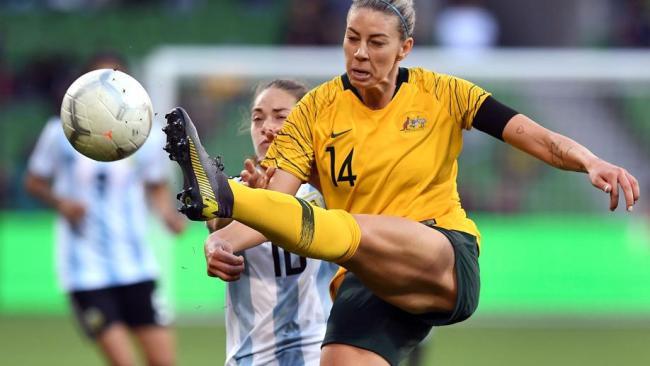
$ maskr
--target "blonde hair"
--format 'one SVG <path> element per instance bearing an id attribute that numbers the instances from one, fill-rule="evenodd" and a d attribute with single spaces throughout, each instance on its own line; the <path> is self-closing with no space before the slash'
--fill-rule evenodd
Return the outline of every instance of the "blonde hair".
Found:
<path id="1" fill-rule="evenodd" d="M 382 12 L 388 15 L 394 16 L 398 18 L 400 37 L 402 41 L 413 35 L 415 24 L 415 10 L 413 0 L 353 0 L 350 9 L 366 8 Z"/>

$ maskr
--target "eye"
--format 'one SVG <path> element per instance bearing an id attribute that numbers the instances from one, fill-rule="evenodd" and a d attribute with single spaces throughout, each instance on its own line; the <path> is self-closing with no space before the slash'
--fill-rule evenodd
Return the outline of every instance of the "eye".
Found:
<path id="1" fill-rule="evenodd" d="M 353 36 L 350 35 L 346 36 L 346 37 L 349 42 L 358 42 L 359 40 L 360 39 L 356 36 Z"/>
<path id="2" fill-rule="evenodd" d="M 252 116 L 251 121 L 256 124 L 259 124 L 263 122 L 263 118 L 260 116 L 254 116 L 256 115 Z"/>
<path id="3" fill-rule="evenodd" d="M 373 40 L 373 41 L 370 42 L 370 44 L 376 47 L 381 47 L 385 45 L 386 44 L 385 42 Z"/>

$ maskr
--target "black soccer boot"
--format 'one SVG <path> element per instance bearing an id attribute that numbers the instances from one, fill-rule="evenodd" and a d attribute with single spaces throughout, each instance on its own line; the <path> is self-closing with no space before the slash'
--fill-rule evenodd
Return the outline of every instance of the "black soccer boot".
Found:
<path id="1" fill-rule="evenodd" d="M 177 106 L 165 116 L 167 123 L 163 130 L 167 136 L 167 142 L 164 150 L 169 153 L 169 158 L 177 162 L 182 169 L 184 180 L 183 190 L 176 196 L 182 205 L 179 210 L 191 220 L 198 221 L 206 221 L 217 217 L 228 218 L 232 216 L 233 194 L 228 182 L 228 178 L 223 171 L 224 167 L 219 158 L 211 159 L 201 144 L 197 131 L 189 116 L 183 108 Z"/>

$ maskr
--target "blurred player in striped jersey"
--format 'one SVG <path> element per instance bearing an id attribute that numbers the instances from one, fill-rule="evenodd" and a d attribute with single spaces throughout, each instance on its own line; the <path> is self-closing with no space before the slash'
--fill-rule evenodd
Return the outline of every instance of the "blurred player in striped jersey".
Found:
<path id="1" fill-rule="evenodd" d="M 153 129 L 146 143 L 132 157 L 109 163 L 92 160 L 75 151 L 66 138 L 59 117 L 53 117 L 47 123 L 29 160 L 26 182 L 26 190 L 57 211 L 57 270 L 60 284 L 68 295 L 75 314 L 83 331 L 95 341 L 107 363 L 114 365 L 137 365 L 131 342 L 131 335 L 135 336 L 149 365 L 173 365 L 175 361 L 175 347 L 172 332 L 167 326 L 170 320 L 156 295 L 157 265 L 152 251 L 145 239 L 148 216 L 146 211 L 147 197 L 169 229 L 177 234 L 185 228 L 185 219 L 177 213 L 169 197 L 170 193 L 167 184 L 167 166 L 159 149 L 163 144 L 162 135 L 157 128 Z M 102 53 L 94 56 L 87 70 L 102 68 L 125 69 L 120 55 Z"/>
<path id="2" fill-rule="evenodd" d="M 221 248 L 205 247 L 209 274 L 231 281 L 228 285 L 226 314 L 227 348 L 226 365 L 319 365 L 321 344 L 325 333 L 327 319 L 332 305 L 328 290 L 329 282 L 339 267 L 335 264 L 298 256 L 274 245 L 270 241 L 240 253 L 245 262 L 245 272 L 230 277 L 220 258 Z M 262 159 L 293 106 L 308 91 L 304 85 L 290 80 L 276 80 L 259 86 L 255 94 L 251 112 L 250 131 L 257 159 Z M 315 205 L 324 207 L 322 196 L 315 188 L 304 183 L 295 195 Z M 248 160 L 241 177 L 246 182 L 256 168 L 252 161 Z M 213 231 L 225 223 L 214 220 L 208 223 L 209 230 Z M 256 186 L 264 183 L 251 183 Z"/>

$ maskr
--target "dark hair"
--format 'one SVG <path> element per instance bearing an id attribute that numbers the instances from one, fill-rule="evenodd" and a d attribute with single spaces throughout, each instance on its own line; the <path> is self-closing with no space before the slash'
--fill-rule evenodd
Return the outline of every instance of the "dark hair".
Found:
<path id="1" fill-rule="evenodd" d="M 385 14 L 395 16 L 398 20 L 398 26 L 401 40 L 405 40 L 413 35 L 415 23 L 415 10 L 413 0 L 353 0 L 350 9 L 366 8 L 379 11 Z"/>
<path id="2" fill-rule="evenodd" d="M 309 90 L 307 86 L 301 82 L 295 80 L 285 79 L 276 79 L 269 82 L 263 82 L 258 85 L 255 90 L 253 97 L 253 103 L 256 98 L 264 91 L 271 88 L 274 88 L 282 90 L 294 96 L 298 100 L 302 99 L 302 98 Z"/>

